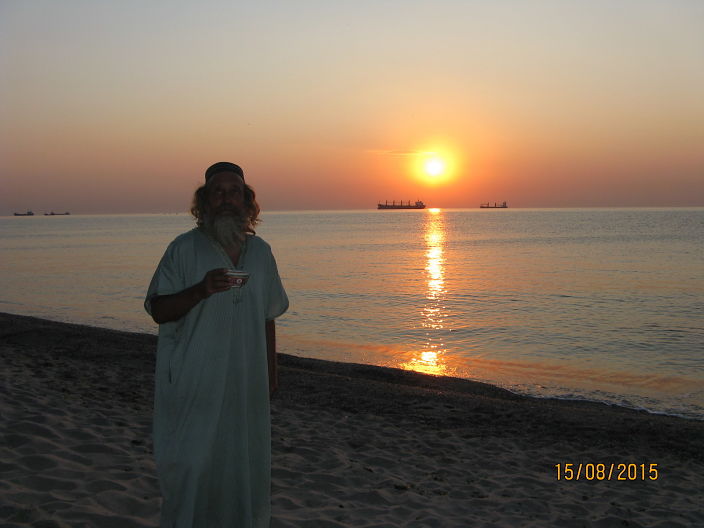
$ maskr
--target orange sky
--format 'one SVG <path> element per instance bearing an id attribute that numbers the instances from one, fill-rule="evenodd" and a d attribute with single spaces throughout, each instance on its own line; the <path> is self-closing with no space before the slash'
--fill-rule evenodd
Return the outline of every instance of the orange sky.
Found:
<path id="1" fill-rule="evenodd" d="M 549 1 L 485 3 L 461 2 L 359 2 L 344 6 L 316 0 L 289 4 L 265 1 L 244 8 L 215 1 L 176 7 L 170 2 L 32 2 L 9 0 L 0 5 L 0 215 L 25 210 L 85 213 L 184 211 L 206 166 L 218 160 L 241 163 L 265 210 L 373 208 L 377 200 L 422 200 L 436 207 L 475 207 L 481 202 L 507 200 L 514 207 L 629 206 L 704 206 L 704 36 L 704 6 L 692 1 L 601 1 L 586 3 Z M 417 166 L 434 151 L 448 168 L 439 185 L 419 177 Z"/>

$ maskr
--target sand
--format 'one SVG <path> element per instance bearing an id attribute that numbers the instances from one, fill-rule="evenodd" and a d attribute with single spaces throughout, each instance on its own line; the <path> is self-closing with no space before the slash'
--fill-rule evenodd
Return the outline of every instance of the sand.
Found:
<path id="1" fill-rule="evenodd" d="M 280 354 L 280 390 L 272 403 L 273 466 L 272 487 L 273 527 L 675 527 L 704 526 L 704 422 L 656 415 L 599 404 L 523 398 L 489 385 L 389 369 L 299 358 Z M 155 337 L 0 314 L 0 351 L 2 359 L 0 519 L 1 527 L 157 527 L 160 501 L 151 448 L 151 422 Z M 557 480 L 555 464 L 582 464 L 579 480 Z M 637 464 L 635 479 L 618 480 L 619 464 Z M 597 480 L 586 464 L 605 464 L 605 480 Z M 648 478 L 651 464 L 657 464 L 658 480 Z M 278 344 L 285 353 L 285 339 Z"/>

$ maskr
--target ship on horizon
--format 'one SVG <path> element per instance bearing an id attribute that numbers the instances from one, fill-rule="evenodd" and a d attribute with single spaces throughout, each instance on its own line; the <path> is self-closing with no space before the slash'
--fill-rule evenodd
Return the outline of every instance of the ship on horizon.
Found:
<path id="1" fill-rule="evenodd" d="M 418 200 L 413 204 L 409 201 L 405 202 L 401 201 L 397 203 L 394 201 L 389 205 L 388 200 L 384 203 L 378 203 L 377 208 L 380 209 L 424 209 L 426 206 L 422 201 Z"/>
<path id="2" fill-rule="evenodd" d="M 501 203 L 499 203 L 495 202 L 492 206 L 489 202 L 480 204 L 480 208 L 485 209 L 487 208 L 504 209 L 508 208 L 507 202 L 505 201 Z"/>

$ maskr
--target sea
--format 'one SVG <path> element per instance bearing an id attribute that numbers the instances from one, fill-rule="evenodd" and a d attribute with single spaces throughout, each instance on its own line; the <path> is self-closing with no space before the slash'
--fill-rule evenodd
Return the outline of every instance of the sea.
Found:
<path id="1" fill-rule="evenodd" d="M 452 209 L 265 212 L 256 232 L 271 244 L 290 300 L 290 310 L 276 321 L 279 352 L 329 360 L 378 365 L 485 382 L 533 397 L 590 400 L 694 419 L 704 419 L 704 208 L 620 209 Z M 145 292 L 158 262 L 171 239 L 195 225 L 188 214 L 0 217 L 0 311 L 135 332 L 157 333 L 157 326 L 142 308 Z"/>

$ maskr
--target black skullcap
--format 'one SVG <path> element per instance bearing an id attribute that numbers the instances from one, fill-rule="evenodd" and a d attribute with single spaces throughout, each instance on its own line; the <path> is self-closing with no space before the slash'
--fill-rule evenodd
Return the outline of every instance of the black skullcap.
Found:
<path id="1" fill-rule="evenodd" d="M 205 172 L 205 179 L 206 183 L 215 174 L 222 172 L 232 172 L 241 176 L 244 182 L 244 175 L 243 171 L 241 167 L 233 163 L 227 162 L 219 162 L 210 166 Z"/>

